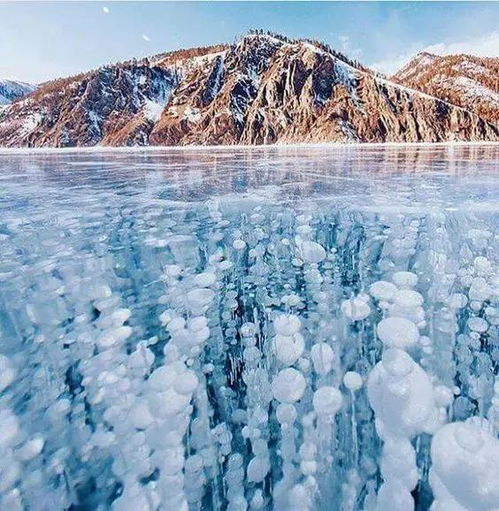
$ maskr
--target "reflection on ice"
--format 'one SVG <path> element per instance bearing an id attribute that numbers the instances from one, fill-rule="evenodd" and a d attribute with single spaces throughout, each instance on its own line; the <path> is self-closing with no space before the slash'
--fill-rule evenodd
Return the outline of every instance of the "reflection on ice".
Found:
<path id="1" fill-rule="evenodd" d="M 279 148 L 220 150 L 0 154 L 0 477 L 0 509 L 87 509 L 192 511 L 196 510 L 489 511 L 499 510 L 499 377 L 498 146 L 453 147 Z"/>

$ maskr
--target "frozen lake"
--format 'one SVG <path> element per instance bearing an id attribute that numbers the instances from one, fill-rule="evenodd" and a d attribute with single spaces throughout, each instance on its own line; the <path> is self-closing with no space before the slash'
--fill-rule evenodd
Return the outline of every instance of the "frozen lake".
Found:
<path id="1" fill-rule="evenodd" d="M 54 152 L 0 152 L 0 510 L 229 511 L 497 511 L 499 507 L 499 145 L 369 146 Z"/>

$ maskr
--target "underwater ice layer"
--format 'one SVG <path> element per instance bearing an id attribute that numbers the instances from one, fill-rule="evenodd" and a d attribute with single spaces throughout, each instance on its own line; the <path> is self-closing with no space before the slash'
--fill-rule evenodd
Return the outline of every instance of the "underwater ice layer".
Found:
<path id="1" fill-rule="evenodd" d="M 263 510 L 290 511 L 495 511 L 499 510 L 499 340 L 498 336 L 499 146 L 329 148 L 0 154 L 0 510 L 228 511 Z"/>

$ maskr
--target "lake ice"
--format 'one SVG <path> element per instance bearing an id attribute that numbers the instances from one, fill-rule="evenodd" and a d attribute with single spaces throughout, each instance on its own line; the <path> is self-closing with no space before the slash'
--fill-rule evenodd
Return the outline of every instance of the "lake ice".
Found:
<path id="1" fill-rule="evenodd" d="M 229 511 L 499 511 L 499 253 L 499 145 L 455 146 L 372 146 L 53 152 L 2 152 L 0 156 L 0 510 Z"/>

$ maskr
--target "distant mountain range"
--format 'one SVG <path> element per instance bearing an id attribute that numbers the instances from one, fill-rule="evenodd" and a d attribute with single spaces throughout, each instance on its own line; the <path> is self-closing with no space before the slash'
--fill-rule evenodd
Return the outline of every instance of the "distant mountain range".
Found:
<path id="1" fill-rule="evenodd" d="M 4 80 L 0 79 L 0 105 L 5 105 L 10 103 L 32 92 L 36 89 L 37 86 L 26 83 L 17 81 L 8 80 Z"/>
<path id="2" fill-rule="evenodd" d="M 499 58 L 488 59 L 462 55 L 443 57 L 421 53 L 389 80 L 317 41 L 289 39 L 280 35 L 253 31 L 232 44 L 182 50 L 107 66 L 75 76 L 48 82 L 0 109 L 0 145 L 11 147 L 35 147 L 165 145 L 271 144 L 276 143 L 499 141 Z"/>

